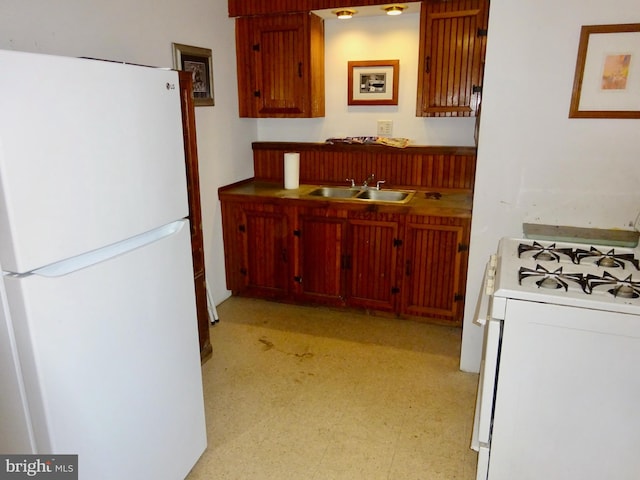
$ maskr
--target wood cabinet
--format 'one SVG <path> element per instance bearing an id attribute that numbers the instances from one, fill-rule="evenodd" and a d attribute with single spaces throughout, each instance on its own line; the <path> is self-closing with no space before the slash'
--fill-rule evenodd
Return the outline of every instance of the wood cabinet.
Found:
<path id="1" fill-rule="evenodd" d="M 228 0 L 228 11 L 230 17 L 260 15 L 279 13 L 306 12 L 314 10 L 333 9 L 349 7 L 359 7 L 371 5 L 381 5 L 390 4 L 389 0 L 269 0 L 268 2 L 264 0 Z"/>
<path id="2" fill-rule="evenodd" d="M 406 220 L 406 228 L 404 266 L 404 275 L 401 310 L 406 314 L 432 317 L 448 321 L 459 322 L 462 318 L 465 287 L 469 229 L 469 220 L 443 217 L 408 216 Z"/>
<path id="3" fill-rule="evenodd" d="M 350 214 L 349 225 L 349 245 L 347 257 L 349 270 L 347 292 L 349 305 L 392 312 L 396 311 L 397 303 L 396 299 L 400 289 L 397 279 L 398 251 L 403 242 L 399 237 L 400 230 L 398 215 L 354 212 Z"/>
<path id="4" fill-rule="evenodd" d="M 228 287 L 233 293 L 251 295 L 268 298 L 283 298 L 289 293 L 289 239 L 288 219 L 281 207 L 257 202 L 223 204 L 222 214 L 224 231 L 226 279 Z"/>
<path id="5" fill-rule="evenodd" d="M 206 361 L 212 354 L 209 331 L 210 322 L 207 303 L 207 296 L 205 270 L 204 247 L 202 228 L 198 160 L 196 141 L 195 112 L 192 91 L 192 76 L 190 72 L 180 71 L 179 76 L 179 83 L 182 106 L 182 118 L 188 193 L 189 217 L 191 232 L 191 238 L 195 293 L 201 360 Z"/>
<path id="6" fill-rule="evenodd" d="M 324 117 L 324 24 L 321 18 L 311 13 L 287 14 L 236 18 L 236 45 L 239 111 L 240 117 Z"/>
<path id="7" fill-rule="evenodd" d="M 295 297 L 299 300 L 334 305 L 345 305 L 345 278 L 348 261 L 345 251 L 347 226 L 346 212 L 330 209 L 299 208 L 296 216 L 297 220 L 297 226 L 293 232 L 294 238 L 297 245 L 296 252 L 296 263 L 293 279 L 295 283 Z"/>
<path id="8" fill-rule="evenodd" d="M 223 217 L 227 286 L 234 294 L 308 303 L 353 307 L 425 319 L 438 323 L 461 325 L 466 275 L 466 258 L 470 219 L 462 217 L 411 215 L 335 207 L 298 205 L 296 200 L 285 200 L 286 205 L 257 202 L 228 201 L 223 195 L 221 199 Z"/>
<path id="9" fill-rule="evenodd" d="M 467 117 L 476 115 L 480 105 L 488 23 L 489 0 L 434 0 L 422 2 L 420 34 L 417 110 L 415 115 L 430 117 Z"/>

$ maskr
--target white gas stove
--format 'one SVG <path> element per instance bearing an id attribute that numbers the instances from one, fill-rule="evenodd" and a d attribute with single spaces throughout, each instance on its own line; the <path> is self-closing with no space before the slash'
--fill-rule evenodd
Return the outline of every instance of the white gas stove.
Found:
<path id="1" fill-rule="evenodd" d="M 487 267 L 483 300 L 479 305 L 476 322 L 484 326 L 485 332 L 472 447 L 479 452 L 476 480 L 565 480 L 569 479 L 592 480 L 611 478 L 618 480 L 636 480 L 640 467 L 637 447 L 640 443 L 640 410 L 636 407 L 640 393 L 640 248 L 633 248 L 510 238 L 503 238 Z"/>
<path id="2" fill-rule="evenodd" d="M 499 243 L 498 252 L 490 267 L 495 269 L 494 275 L 493 292 L 494 297 L 502 297 L 594 309 L 636 314 L 640 314 L 640 250 L 621 247 L 542 241 L 527 239 L 504 238 Z"/>

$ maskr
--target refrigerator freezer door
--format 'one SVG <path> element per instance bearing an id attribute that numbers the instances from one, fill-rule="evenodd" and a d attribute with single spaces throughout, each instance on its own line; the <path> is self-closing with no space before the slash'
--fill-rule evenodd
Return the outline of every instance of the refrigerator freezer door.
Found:
<path id="1" fill-rule="evenodd" d="M 188 212 L 180 104 L 177 72 L 111 62 L 4 51 L 0 51 L 0 234 L 0 263 L 5 271 L 21 273 L 125 239 L 187 216 Z"/>
<path id="2" fill-rule="evenodd" d="M 188 222 L 178 232 L 153 243 L 63 276 L 53 277 L 30 275 L 21 278 L 5 276 L 8 302 L 13 324 L 38 453 L 79 454 L 80 479 L 147 478 L 167 480 L 183 479 L 205 449 L 206 436 Z"/>

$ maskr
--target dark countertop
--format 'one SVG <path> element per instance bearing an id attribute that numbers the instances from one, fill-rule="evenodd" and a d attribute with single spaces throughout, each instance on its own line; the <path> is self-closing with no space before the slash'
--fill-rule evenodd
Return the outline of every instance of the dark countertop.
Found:
<path id="1" fill-rule="evenodd" d="M 280 203 L 285 204 L 295 200 L 298 205 L 302 206 L 320 208 L 336 208 L 360 211 L 372 211 L 382 213 L 395 213 L 409 215 L 444 216 L 448 217 L 471 218 L 472 204 L 472 194 L 465 192 L 453 192 L 429 190 L 418 190 L 399 188 L 383 188 L 380 190 L 398 190 L 416 192 L 409 201 L 404 203 L 354 199 L 330 198 L 310 195 L 311 191 L 329 185 L 316 185 L 304 184 L 295 189 L 284 189 L 282 184 L 269 183 L 247 180 L 219 188 L 219 196 L 226 201 L 259 201 L 269 203 Z"/>

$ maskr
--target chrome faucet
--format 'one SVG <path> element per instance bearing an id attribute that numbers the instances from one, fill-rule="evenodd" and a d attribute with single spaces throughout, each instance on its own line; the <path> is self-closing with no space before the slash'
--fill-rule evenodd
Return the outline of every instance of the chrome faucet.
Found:
<path id="1" fill-rule="evenodd" d="M 381 180 L 376 182 L 376 190 L 380 190 L 381 189 L 381 185 L 387 182 L 383 180 Z"/>
<path id="2" fill-rule="evenodd" d="M 363 182 L 362 186 L 365 190 L 366 189 L 369 187 L 369 182 L 373 181 L 375 177 L 375 174 L 371 173 Z"/>

